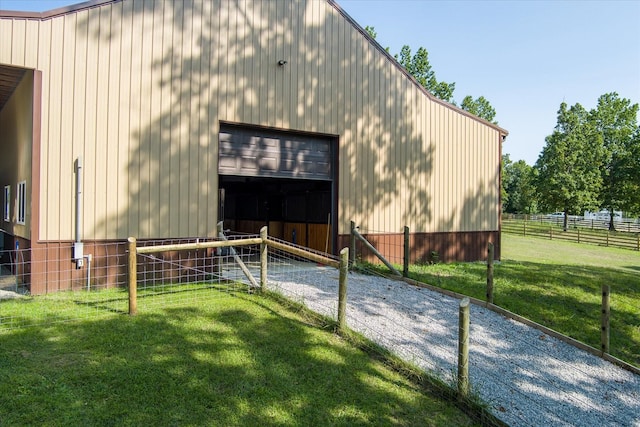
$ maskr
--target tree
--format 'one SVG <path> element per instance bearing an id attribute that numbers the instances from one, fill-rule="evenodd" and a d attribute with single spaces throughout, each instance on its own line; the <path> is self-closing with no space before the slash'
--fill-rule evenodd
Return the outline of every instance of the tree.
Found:
<path id="1" fill-rule="evenodd" d="M 408 45 L 404 45 L 398 55 L 395 55 L 396 60 L 424 87 L 431 93 L 438 98 L 448 102 L 453 102 L 453 93 L 455 89 L 455 83 L 438 82 L 428 58 L 428 51 L 421 46 L 412 57 L 411 49 Z"/>
<path id="2" fill-rule="evenodd" d="M 539 195 L 541 208 L 551 211 L 564 211 L 564 230 L 568 230 L 568 214 L 581 212 L 585 209 L 592 209 L 598 206 L 602 179 L 598 165 L 601 164 L 603 149 L 602 139 L 596 130 L 590 118 L 590 114 L 579 103 L 567 109 L 567 104 L 563 102 L 558 112 L 557 124 L 553 133 L 546 138 L 546 144 L 535 165 L 538 175 L 536 179 L 536 185 Z"/>
<path id="3" fill-rule="evenodd" d="M 471 95 L 467 95 L 463 100 L 461 104 L 462 109 L 471 113 L 492 123 L 497 124 L 495 120 L 496 112 L 487 99 L 482 96 L 474 100 Z"/>
<path id="4" fill-rule="evenodd" d="M 366 26 L 365 29 L 365 30 L 368 34 L 371 37 L 375 40 L 377 37 L 377 32 L 376 32 L 374 27 L 370 26 Z"/>
<path id="5" fill-rule="evenodd" d="M 530 214 L 537 211 L 535 179 L 536 172 L 534 168 L 526 163 L 523 159 L 514 163 L 510 160 L 508 155 L 503 155 L 503 186 L 504 190 L 507 195 L 506 200 L 503 199 L 503 211 L 509 213 L 523 213 Z"/>
<path id="6" fill-rule="evenodd" d="M 602 190 L 600 196 L 603 202 L 603 206 L 609 210 L 610 216 L 609 227 L 611 231 L 615 229 L 613 217 L 615 210 L 633 210 L 638 204 L 638 156 L 640 152 L 638 138 L 639 129 L 637 124 L 638 104 L 632 104 L 629 99 L 620 99 L 617 93 L 613 92 L 601 96 L 598 100 L 597 108 L 591 111 L 590 118 L 603 143 L 603 160 L 600 168 L 602 180 Z"/>
<path id="7" fill-rule="evenodd" d="M 630 174 L 630 179 L 628 184 L 629 188 L 627 192 L 630 196 L 628 201 L 627 214 L 628 217 L 636 216 L 640 216 L 640 126 L 638 126 L 633 138 L 631 151 Z"/>

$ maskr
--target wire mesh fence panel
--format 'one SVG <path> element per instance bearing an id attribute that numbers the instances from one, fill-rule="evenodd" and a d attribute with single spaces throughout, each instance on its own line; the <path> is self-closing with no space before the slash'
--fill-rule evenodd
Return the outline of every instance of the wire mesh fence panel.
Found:
<path id="1" fill-rule="evenodd" d="M 124 245 L 117 243 L 93 244 L 91 256 L 84 257 L 84 263 L 81 267 L 71 261 L 70 255 L 72 250 L 71 245 L 63 245 L 52 250 L 48 248 L 40 248 L 0 252 L 1 265 L 0 286 L 0 331 L 33 326 L 44 326 L 57 323 L 98 318 L 127 312 L 127 294 L 124 287 L 125 283 L 126 259 L 123 253 Z M 30 285 L 33 280 L 42 281 L 48 293 L 43 295 L 30 295 Z"/>
<path id="2" fill-rule="evenodd" d="M 404 235 L 403 231 L 393 232 L 368 229 L 361 226 L 357 228 L 358 233 L 364 237 L 376 250 L 383 254 L 386 260 L 391 264 L 398 267 L 402 272 L 402 266 L 404 262 Z M 365 262 L 375 264 L 382 264 L 382 262 L 366 244 L 359 239 L 355 239 L 355 250 L 354 259 L 358 262 Z"/>
<path id="3" fill-rule="evenodd" d="M 259 276 L 260 272 L 259 245 L 241 245 L 229 247 L 188 250 L 160 250 L 154 253 L 137 255 L 137 289 L 138 307 L 142 312 L 163 306 L 171 307 L 202 302 L 205 299 L 215 298 L 230 292 L 249 292 Z M 230 240 L 246 238 L 256 236 L 232 236 Z M 220 239 L 208 239 L 214 241 Z"/>

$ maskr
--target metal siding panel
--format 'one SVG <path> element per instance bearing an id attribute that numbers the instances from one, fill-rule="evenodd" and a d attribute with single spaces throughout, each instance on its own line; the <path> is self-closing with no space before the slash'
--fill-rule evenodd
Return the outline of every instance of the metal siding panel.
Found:
<path id="1" fill-rule="evenodd" d="M 172 207 L 172 196 L 171 192 L 174 181 L 172 177 L 172 140 L 174 135 L 173 128 L 173 98 L 170 84 L 160 85 L 160 105 L 163 112 L 157 135 L 160 145 L 158 180 L 159 202 L 157 219 L 159 235 L 166 237 L 170 237 L 169 228 Z M 163 58 L 172 58 L 174 49 L 173 39 L 174 35 L 172 8 L 170 3 L 163 2 L 164 10 L 162 24 L 162 44 Z M 171 61 L 163 61 L 160 71 L 161 75 L 160 82 L 170 82 L 174 79 Z"/>
<path id="2" fill-rule="evenodd" d="M 198 180 L 199 174 L 200 120 L 201 75 L 200 70 L 202 51 L 202 47 L 198 40 L 201 36 L 202 3 L 196 6 L 190 1 L 191 13 L 188 17 L 190 22 L 190 45 L 192 49 L 190 56 L 191 70 L 191 84 L 189 93 L 190 107 L 188 135 L 188 173 L 185 177 L 188 190 L 188 199 L 184 206 L 188 211 L 184 213 L 186 217 L 184 222 L 188 222 L 188 230 L 187 235 L 198 236 L 198 216 L 199 192 L 200 188 Z"/>
<path id="3" fill-rule="evenodd" d="M 60 169 L 59 174 L 61 198 L 60 197 L 61 229 L 60 234 L 62 238 L 74 237 L 75 223 L 75 196 L 76 188 L 75 184 L 74 163 L 75 156 L 74 149 L 74 117 L 73 112 L 75 85 L 75 54 L 76 14 L 71 14 L 59 18 L 63 26 L 62 35 L 62 59 L 60 92 L 61 96 L 60 106 L 69 106 L 60 109 Z"/>
<path id="4" fill-rule="evenodd" d="M 121 53 L 120 44 L 122 21 L 122 3 L 115 3 L 109 7 L 111 41 L 108 46 L 109 50 L 108 101 L 108 107 L 106 119 L 108 124 L 107 131 L 107 171 L 110 171 L 107 183 L 107 202 L 105 215 L 108 219 L 106 233 L 108 238 L 118 237 L 122 238 L 127 237 L 121 228 L 122 224 L 121 215 L 126 209 L 120 209 L 120 204 L 127 206 L 129 201 L 120 199 L 120 181 L 127 176 L 127 170 L 120 162 L 119 150 L 120 138 L 120 121 L 119 123 Z"/>
<path id="5" fill-rule="evenodd" d="M 207 217 L 206 228 L 206 235 L 215 235 L 218 217 L 217 184 L 218 170 L 217 159 L 219 149 L 218 142 L 218 83 L 217 71 L 218 57 L 220 51 L 217 47 L 218 40 L 220 39 L 219 18 L 218 16 L 219 4 L 210 3 L 211 7 L 210 14 L 210 24 L 206 28 L 210 33 L 212 40 L 210 48 L 210 59 L 207 64 L 208 80 L 208 96 L 207 108 L 208 120 L 207 137 L 209 140 L 204 158 L 206 158 L 206 165 L 205 169 L 201 171 L 207 178 L 207 183 L 210 193 L 210 202 L 206 212 L 203 214 Z"/>
<path id="6" fill-rule="evenodd" d="M 24 66 L 25 62 L 26 28 L 26 22 L 22 19 L 17 19 L 13 21 L 12 37 L 10 37 L 11 53 L 11 59 L 10 63 L 14 65 Z M 5 44 L 7 39 L 0 38 L 0 40 L 5 40 Z"/>
<path id="7" fill-rule="evenodd" d="M 313 2 L 317 26 L 317 47 L 316 76 L 316 82 L 318 103 L 314 109 L 316 112 L 316 117 L 314 131 L 325 131 L 327 127 L 327 122 L 328 100 L 325 96 L 325 88 L 327 84 L 327 57 L 326 52 L 327 38 L 328 34 L 326 30 L 326 15 L 324 12 L 325 2 Z"/>
<path id="8" fill-rule="evenodd" d="M 95 226 L 96 222 L 96 200 L 99 196 L 96 183 L 96 143 L 97 121 L 98 89 L 98 69 L 99 41 L 92 37 L 87 38 L 87 67 L 86 80 L 84 124 L 84 166 L 85 170 L 84 177 L 84 216 L 85 220 L 84 231 L 84 236 L 89 239 L 96 239 L 96 234 Z M 87 20 L 87 31 L 94 28 L 99 29 L 100 9 L 89 9 Z"/>
<path id="9" fill-rule="evenodd" d="M 162 236 L 164 231 L 161 206 L 162 182 L 162 155 L 164 132 L 162 128 L 164 123 L 164 112 L 162 102 L 162 76 L 165 65 L 161 65 L 164 57 L 163 40 L 165 1 L 145 2 L 145 9 L 149 10 L 149 24 L 144 24 L 151 27 L 152 37 L 148 43 L 150 55 L 143 60 L 145 62 L 144 69 L 147 70 L 147 75 L 143 77 L 145 81 L 146 89 L 150 103 L 148 107 L 149 115 L 145 124 L 145 131 L 148 135 L 147 139 L 149 146 L 149 157 L 154 160 L 149 164 L 148 193 L 149 207 L 146 219 L 146 234 L 150 237 Z"/>
<path id="10" fill-rule="evenodd" d="M 50 42 L 51 20 L 39 23 L 37 37 L 38 37 L 37 68 L 43 71 L 42 76 L 42 87 L 40 103 L 41 107 L 41 112 L 40 127 L 41 131 L 40 140 L 40 153 L 41 157 L 40 166 L 40 215 L 38 227 L 41 239 L 46 239 L 49 233 L 48 226 L 48 207 L 47 203 L 48 197 L 48 187 L 46 178 L 48 173 L 49 168 L 46 156 L 48 146 L 49 136 L 47 131 L 49 124 L 49 100 L 48 87 L 50 82 L 49 77 L 49 73 L 44 71 L 49 69 L 48 62 L 45 64 L 44 57 L 50 55 Z"/>
<path id="11" fill-rule="evenodd" d="M 25 67 L 32 68 L 37 68 L 38 46 L 39 36 L 38 38 L 40 23 L 41 22 L 33 20 L 27 20 L 26 24 L 25 33 L 26 40 L 25 47 L 25 59 L 24 63 Z"/>
<path id="12" fill-rule="evenodd" d="M 119 70 L 120 75 L 118 119 L 118 161 L 122 176 L 118 178 L 118 189 L 117 196 L 119 212 L 118 225 L 120 232 L 119 237 L 137 236 L 137 223 L 133 223 L 135 211 L 133 207 L 135 202 L 130 195 L 132 182 L 135 175 L 132 170 L 131 145 L 131 137 L 132 133 L 130 129 L 131 112 L 131 86 L 132 36 L 133 19 L 130 8 L 134 6 L 129 2 L 120 3 L 120 18 L 115 17 L 121 21 L 119 39 L 120 47 Z"/>
<path id="13" fill-rule="evenodd" d="M 219 120 L 230 120 L 228 93 L 230 89 L 228 78 L 229 74 L 228 69 L 228 62 L 231 54 L 230 49 L 231 42 L 229 40 L 231 36 L 229 22 L 229 2 L 223 1 L 220 6 L 218 14 L 220 29 L 220 42 L 218 51 L 220 54 L 216 62 L 218 79 L 218 92 Z M 266 100 L 266 93 L 260 98 Z"/>
<path id="14" fill-rule="evenodd" d="M 193 186 L 195 191 L 192 201 L 195 205 L 196 210 L 195 221 L 195 236 L 207 236 L 208 230 L 208 218 L 211 212 L 218 212 L 211 204 L 210 189 L 207 173 L 210 129 L 209 128 L 209 117 L 206 106 L 210 104 L 209 98 L 208 67 L 211 60 L 210 46 L 206 43 L 202 43 L 200 47 L 199 64 L 199 99 L 198 113 L 197 154 L 194 163 L 196 172 Z M 194 44 L 199 39 L 212 41 L 214 37 L 210 32 L 212 7 L 211 3 L 205 2 L 202 6 L 199 16 L 196 18 L 194 34 Z"/>
<path id="15" fill-rule="evenodd" d="M 84 11 L 76 15 L 76 24 L 74 29 L 75 47 L 73 62 L 73 101 L 71 110 L 73 115 L 72 120 L 73 125 L 71 137 L 73 141 L 73 153 L 74 157 L 82 156 L 84 165 L 86 166 L 85 145 L 86 145 L 85 134 L 87 108 L 86 101 L 87 57 L 87 26 L 81 33 L 79 22 L 86 22 L 88 15 L 88 11 Z M 88 228 L 92 225 L 85 220 L 82 224 L 81 234 L 85 236 Z M 86 218 L 86 202 L 87 198 L 85 190 L 83 192 L 83 218 Z M 84 172 L 82 178 L 83 184 L 86 185 L 88 169 L 84 168 Z"/>
<path id="16" fill-rule="evenodd" d="M 190 186 L 189 180 L 190 174 L 190 159 L 191 139 L 190 130 L 191 114 L 193 73 L 192 69 L 193 63 L 193 47 L 191 41 L 192 29 L 191 24 L 192 10 L 189 6 L 191 0 L 183 0 L 181 23 L 181 34 L 180 51 L 178 64 L 181 64 L 180 71 L 180 96 L 179 133 L 179 169 L 172 173 L 172 178 L 178 179 L 178 191 L 175 208 L 175 214 L 172 218 L 172 226 L 175 230 L 175 236 L 187 236 L 190 232 L 189 204 Z"/>
<path id="17" fill-rule="evenodd" d="M 168 237 L 179 237 L 182 230 L 181 225 L 181 197 L 183 165 L 183 145 L 184 141 L 183 132 L 183 121 L 187 116 L 185 111 L 184 88 L 185 81 L 182 67 L 174 64 L 184 64 L 184 36 L 185 17 L 179 15 L 175 16 L 179 8 L 174 8 L 173 26 L 174 24 L 172 58 L 175 71 L 172 75 L 173 105 L 171 112 L 171 164 L 169 177 L 170 183 L 169 187 L 170 195 L 168 231 Z M 180 12 L 184 9 L 179 7 Z"/>
<path id="18" fill-rule="evenodd" d="M 60 187 L 61 171 L 61 155 L 62 148 L 60 142 L 61 133 L 62 99 L 61 93 L 63 44 L 64 40 L 63 31 L 63 18 L 52 19 L 51 50 L 49 74 L 49 101 L 48 108 L 50 119 L 48 128 L 49 142 L 47 157 L 49 169 L 46 177 L 48 184 L 48 192 L 47 203 L 58 208 L 49 211 L 49 225 L 50 237 L 54 239 L 64 238 L 61 233 L 61 218 L 66 216 L 71 201 L 68 192 Z"/>
<path id="19" fill-rule="evenodd" d="M 111 24 L 111 7 L 100 7 L 99 12 L 99 33 L 97 45 L 98 54 L 96 76 L 97 74 L 97 87 L 95 105 L 96 116 L 95 141 L 95 223 L 94 238 L 99 239 L 107 238 L 108 223 L 110 220 L 107 209 L 109 197 L 107 182 L 112 178 L 108 164 L 108 124 L 109 86 L 108 88 L 110 63 L 109 52 L 109 44 L 103 40 L 110 34 Z"/>
<path id="20" fill-rule="evenodd" d="M 11 64 L 12 58 L 13 56 L 12 51 L 14 47 L 15 39 L 16 37 L 14 33 L 14 20 L 9 18 L 0 19 L 0 40 L 3 40 L 3 47 L 0 51 L 0 63 Z"/>

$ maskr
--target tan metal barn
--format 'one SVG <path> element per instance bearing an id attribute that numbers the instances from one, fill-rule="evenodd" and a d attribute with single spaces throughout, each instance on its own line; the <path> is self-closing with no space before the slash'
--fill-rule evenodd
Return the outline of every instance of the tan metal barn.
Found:
<path id="1" fill-rule="evenodd" d="M 71 263 L 74 255 L 67 244 L 80 239 L 89 253 L 93 242 L 126 240 L 216 236 L 216 223 L 223 218 L 226 228 L 253 233 L 264 224 L 284 239 L 324 249 L 326 223 L 331 222 L 331 251 L 346 246 L 351 221 L 402 238 L 402 226 L 410 227 L 415 257 L 438 249 L 443 260 L 475 260 L 484 258 L 487 241 L 493 241 L 499 257 L 500 229 L 500 159 L 505 130 L 432 97 L 403 68 L 332 0 L 213 0 L 97 0 L 43 13 L 0 11 L 0 182 L 5 189 L 4 212 L 1 228 L 5 247 L 44 248 L 31 263 L 31 293 L 45 293 L 47 276 L 55 268 L 48 259 Z"/>

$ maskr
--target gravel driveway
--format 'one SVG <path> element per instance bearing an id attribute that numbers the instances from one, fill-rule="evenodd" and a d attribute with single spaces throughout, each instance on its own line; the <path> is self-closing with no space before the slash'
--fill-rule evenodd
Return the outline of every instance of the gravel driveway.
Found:
<path id="1" fill-rule="evenodd" d="M 471 304 L 471 315 L 469 367 L 471 388 L 489 407 L 496 417 L 512 426 L 640 426 L 640 377 L 600 358 L 554 338 L 535 329 L 504 317 L 483 307 Z M 359 332 L 405 359 L 452 383 L 457 369 L 457 337 L 459 300 L 433 291 L 386 278 L 349 273 L 348 284 L 347 323 L 350 328 Z M 337 318 L 338 271 L 329 267 L 289 269 L 269 268 L 269 287 L 302 303 L 318 313 Z"/>

